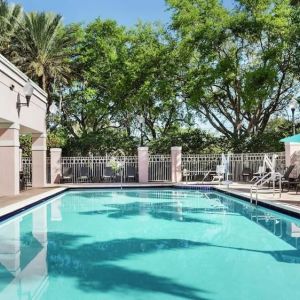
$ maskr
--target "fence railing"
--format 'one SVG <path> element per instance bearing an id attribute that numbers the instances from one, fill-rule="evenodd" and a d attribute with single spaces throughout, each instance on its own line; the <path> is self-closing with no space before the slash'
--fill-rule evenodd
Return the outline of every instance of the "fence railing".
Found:
<path id="1" fill-rule="evenodd" d="M 22 167 L 25 179 L 28 186 L 31 186 L 32 182 L 32 158 L 30 157 L 22 157 Z"/>
<path id="2" fill-rule="evenodd" d="M 32 184 L 32 157 L 22 157 L 22 165 L 23 171 L 27 186 L 31 186 Z M 50 157 L 47 157 L 46 160 L 46 169 L 47 183 L 50 183 L 51 181 L 51 162 Z"/>
<path id="3" fill-rule="evenodd" d="M 65 157 L 61 158 L 62 170 L 63 175 L 66 168 L 71 169 L 70 182 L 76 183 L 82 181 L 82 172 L 83 168 L 87 168 L 88 172 L 88 178 L 84 181 L 93 182 L 99 182 L 104 181 L 104 176 L 105 168 L 109 166 L 109 162 L 111 161 L 112 157 L 107 156 L 105 157 Z M 120 181 L 122 176 L 122 181 L 137 181 L 138 177 L 138 160 L 137 156 L 117 156 L 113 158 L 121 164 L 120 175 L 115 177 L 114 176 L 114 181 L 117 177 Z M 130 166 L 134 171 L 134 179 L 131 175 L 130 179 L 128 176 L 128 170 Z"/>
<path id="4" fill-rule="evenodd" d="M 149 181 L 171 181 L 171 156 L 169 155 L 149 155 Z"/>
<path id="5" fill-rule="evenodd" d="M 283 172 L 285 165 L 285 152 L 279 152 L 277 153 L 251 153 L 231 154 L 230 156 L 229 171 L 232 177 L 232 179 L 238 181 L 242 179 L 241 177 L 244 169 L 249 168 L 253 174 L 258 171 L 259 166 L 263 165 L 264 155 L 267 154 L 271 159 L 273 154 L 277 154 L 277 171 Z M 182 169 L 185 169 L 189 175 L 184 179 L 191 180 L 200 180 L 210 171 L 215 171 L 217 165 L 221 164 L 222 156 L 221 154 L 214 154 L 192 155 L 186 155 L 182 154 Z"/>
<path id="6" fill-rule="evenodd" d="M 100 182 L 104 180 L 105 169 L 113 157 L 109 156 L 101 157 L 94 157 L 64 157 L 61 159 L 62 175 L 67 168 L 71 171 L 70 182 L 76 183 L 79 182 Z M 182 170 L 186 170 L 188 175 L 183 178 L 185 180 L 202 180 L 205 175 L 210 171 L 215 171 L 217 165 L 221 164 L 221 154 L 208 154 L 190 155 L 182 154 Z M 232 180 L 238 181 L 242 179 L 243 169 L 248 168 L 253 173 L 257 172 L 259 168 L 263 163 L 265 153 L 245 153 L 241 154 L 231 154 L 230 159 L 229 170 Z M 171 155 L 149 155 L 149 164 L 148 169 L 149 181 L 156 182 L 166 182 L 171 181 Z M 122 164 L 122 180 L 127 181 L 138 181 L 138 156 L 116 156 L 115 159 Z M 28 185 L 32 184 L 32 161 L 31 157 L 23 157 L 22 161 L 23 171 Z M 283 172 L 285 165 L 285 155 L 283 151 L 278 153 L 266 153 L 271 158 L 273 154 L 277 154 L 277 171 Z M 51 180 L 51 172 L 50 159 L 48 156 L 47 161 L 47 180 L 49 184 Z M 88 175 L 86 180 L 82 181 L 82 168 L 88 169 Z M 112 180 L 120 180 L 120 173 Z M 134 171 L 134 177 L 129 176 L 129 166 L 131 175 Z"/>

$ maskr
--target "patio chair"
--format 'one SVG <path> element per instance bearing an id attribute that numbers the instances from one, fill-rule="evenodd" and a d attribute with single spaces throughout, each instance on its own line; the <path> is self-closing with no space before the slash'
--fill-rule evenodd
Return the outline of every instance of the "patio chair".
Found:
<path id="1" fill-rule="evenodd" d="M 182 177 L 185 181 L 186 183 L 188 181 L 188 177 L 192 175 L 191 174 L 190 171 L 185 168 L 182 170 Z"/>
<path id="2" fill-rule="evenodd" d="M 296 165 L 290 165 L 286 170 L 284 174 L 281 177 L 281 181 L 282 185 L 287 184 L 290 180 L 290 178 L 289 177 L 295 166 Z M 276 184 L 279 182 L 279 178 L 278 177 L 275 181 L 275 185 Z M 269 182 L 269 188 L 271 183 L 272 182 Z"/>
<path id="3" fill-rule="evenodd" d="M 24 174 L 21 170 L 19 177 L 19 187 L 20 191 L 26 190 L 27 186 L 26 179 Z"/>
<path id="4" fill-rule="evenodd" d="M 297 178 L 290 178 L 287 180 L 282 182 L 282 191 L 286 185 L 288 191 L 289 191 L 291 187 L 295 187 L 296 189 L 296 193 L 299 188 L 298 186 L 300 183 L 300 173 Z"/>
<path id="5" fill-rule="evenodd" d="M 296 193 L 297 195 L 300 188 L 300 184 L 297 184 L 296 187 Z"/>
<path id="6" fill-rule="evenodd" d="M 63 167 L 63 171 L 62 174 L 63 172 L 61 179 L 61 183 L 68 182 L 72 182 L 73 178 L 73 169 L 70 167 Z"/>
<path id="7" fill-rule="evenodd" d="M 80 176 L 78 177 L 78 181 L 81 182 L 88 182 L 90 178 L 90 175 L 89 168 L 85 166 L 84 166 L 80 168 L 79 172 Z"/>
<path id="8" fill-rule="evenodd" d="M 242 181 L 247 181 L 244 179 L 248 179 L 249 182 L 251 175 L 252 177 L 252 172 L 250 168 L 248 167 L 244 167 L 246 168 L 243 168 L 241 175 Z"/>
<path id="9" fill-rule="evenodd" d="M 225 170 L 223 165 L 217 165 L 216 170 L 216 175 L 213 176 L 212 181 L 213 182 L 222 182 L 220 181 L 224 180 L 224 178 Z"/>
<path id="10" fill-rule="evenodd" d="M 128 166 L 127 171 L 127 175 L 126 177 L 129 182 L 130 180 L 135 181 L 136 175 L 136 170 L 134 166 Z"/>
<path id="11" fill-rule="evenodd" d="M 263 166 L 259 166 L 259 168 L 257 172 L 253 174 L 253 176 L 251 180 L 250 181 L 250 182 L 255 181 L 257 181 L 263 177 L 265 173 L 265 167 Z"/>
<path id="12" fill-rule="evenodd" d="M 111 167 L 105 167 L 104 170 L 103 176 L 103 180 L 105 181 L 107 180 L 112 181 L 112 180 L 114 177 L 114 173 Z"/>

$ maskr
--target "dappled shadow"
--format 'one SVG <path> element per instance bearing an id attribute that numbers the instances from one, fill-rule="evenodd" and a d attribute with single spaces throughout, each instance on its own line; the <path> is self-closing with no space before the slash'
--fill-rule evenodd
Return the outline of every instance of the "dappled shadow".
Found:
<path id="1" fill-rule="evenodd" d="M 125 218 L 132 217 L 140 215 L 147 214 L 154 218 L 172 221 L 202 223 L 214 225 L 219 223 L 207 219 L 195 218 L 185 215 L 185 211 L 193 212 L 193 209 L 189 209 L 183 208 L 181 203 L 177 202 L 160 202 L 156 203 L 146 202 L 130 202 L 132 203 L 120 204 L 105 204 L 104 206 L 115 209 L 108 209 L 87 211 L 79 212 L 79 214 L 84 215 L 103 215 L 107 214 L 108 217 L 117 219 L 121 218 Z"/>
<path id="2" fill-rule="evenodd" d="M 273 250 L 275 251 L 269 250 L 262 250 L 252 249 L 240 247 L 223 246 L 215 245 L 209 245 L 211 246 L 221 248 L 230 249 L 240 251 L 244 251 L 263 254 L 270 255 L 275 259 L 280 262 L 289 263 L 295 263 L 300 264 L 300 250 L 296 249 L 286 250 Z"/>
<path id="3" fill-rule="evenodd" d="M 177 283 L 163 276 L 158 276 L 145 272 L 127 269 L 126 268 L 109 264 L 103 264 L 94 266 L 88 269 L 84 278 L 79 278 L 79 284 L 82 289 L 88 292 L 90 289 L 106 292 L 113 290 L 134 290 L 146 293 L 161 293 L 183 298 L 188 299 L 200 300 L 209 299 L 201 294 L 205 294 L 205 291 L 201 289 L 191 287 Z M 144 294 L 144 299 L 146 299 L 148 295 Z"/>
<path id="4" fill-rule="evenodd" d="M 103 242 L 86 243 L 76 246 L 77 236 L 55 233 L 49 233 L 48 254 L 48 271 L 51 276 L 59 276 L 72 277 L 78 279 L 78 288 L 86 292 L 91 292 L 96 291 L 107 292 L 113 290 L 136 290 L 141 292 L 162 293 L 182 298 L 198 300 L 207 298 L 202 295 L 208 293 L 200 288 L 191 287 L 178 283 L 164 276 L 159 276 L 142 271 L 134 270 L 111 264 L 108 261 L 115 261 L 125 259 L 137 255 L 144 255 L 154 252 L 178 249 L 186 249 L 208 245 L 206 244 L 187 240 L 175 239 L 120 239 Z M 67 247 L 62 244 L 65 239 Z M 74 244 L 71 243 L 74 238 Z"/>
<path id="5" fill-rule="evenodd" d="M 276 251 L 268 251 L 226 246 L 204 243 L 181 239 L 141 239 L 137 238 L 123 239 L 117 239 L 108 241 L 79 244 L 77 246 L 77 236 L 55 233 L 49 233 L 48 254 L 48 271 L 50 276 L 60 276 L 73 278 L 77 280 L 77 287 L 85 292 L 107 292 L 114 291 L 125 292 L 128 290 L 144 293 L 161 293 L 183 298 L 196 300 L 209 298 L 209 291 L 196 287 L 182 284 L 162 275 L 157 275 L 141 270 L 134 270 L 134 265 L 130 268 L 114 265 L 113 262 L 124 260 L 137 256 L 145 255 L 157 252 L 180 249 L 186 250 L 201 247 L 223 248 L 231 250 L 253 252 L 270 255 L 280 262 L 291 263 L 299 263 L 300 251 L 296 250 Z"/>
<path id="6" fill-rule="evenodd" d="M 84 259 L 93 260 L 100 262 L 114 261 L 124 259 L 130 256 L 147 254 L 149 253 L 166 250 L 181 249 L 186 249 L 203 246 L 210 246 L 210 244 L 204 243 L 181 239 L 144 239 L 138 238 L 120 239 L 116 239 L 108 241 L 89 243 L 76 246 L 76 241 L 79 238 L 75 235 L 73 235 L 58 233 L 50 233 L 48 235 L 48 250 L 57 251 L 58 256 L 64 255 L 77 257 L 77 255 L 82 253 Z M 73 239 L 74 245 L 72 242 Z"/>

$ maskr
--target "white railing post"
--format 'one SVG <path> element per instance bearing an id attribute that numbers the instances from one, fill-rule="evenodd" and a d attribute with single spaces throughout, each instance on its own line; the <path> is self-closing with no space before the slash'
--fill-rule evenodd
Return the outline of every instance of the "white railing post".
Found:
<path id="1" fill-rule="evenodd" d="M 171 150 L 171 180 L 176 183 L 181 182 L 182 178 L 182 158 L 181 160 L 182 154 L 182 147 L 172 147 Z"/>
<path id="2" fill-rule="evenodd" d="M 61 178 L 62 174 L 61 158 L 62 154 L 62 149 L 60 148 L 51 148 L 50 151 L 50 161 L 51 179 L 51 184 L 60 183 Z"/>
<path id="3" fill-rule="evenodd" d="M 19 170 L 22 171 L 23 171 L 23 152 L 21 148 L 19 150 Z"/>
<path id="4" fill-rule="evenodd" d="M 142 183 L 148 183 L 148 178 L 149 162 L 149 158 L 148 147 L 139 147 L 138 150 L 138 164 L 139 182 Z"/>

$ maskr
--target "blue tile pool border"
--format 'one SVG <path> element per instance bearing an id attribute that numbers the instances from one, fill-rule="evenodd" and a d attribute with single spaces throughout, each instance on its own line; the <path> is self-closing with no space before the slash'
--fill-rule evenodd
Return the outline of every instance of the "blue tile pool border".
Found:
<path id="1" fill-rule="evenodd" d="M 185 190 L 191 190 L 214 191 L 223 194 L 228 195 L 243 201 L 250 203 L 250 198 L 242 195 L 237 194 L 231 191 L 221 190 L 213 186 L 201 186 L 191 185 L 187 186 L 183 185 L 177 185 L 171 184 L 162 186 L 161 185 L 145 186 L 128 186 L 121 188 L 125 190 L 128 189 L 160 189 L 169 188 Z M 84 191 L 88 190 L 111 189 L 122 189 L 118 186 L 104 187 L 94 186 L 96 187 L 66 187 L 66 188 L 48 196 L 43 197 L 43 198 L 25 206 L 12 212 L 0 216 L 0 223 L 23 212 L 47 201 L 53 198 L 70 191 Z M 258 206 L 266 208 L 295 218 L 300 219 L 300 210 L 299 212 L 282 207 L 276 206 L 270 203 L 263 201 L 258 200 L 257 202 Z"/>

